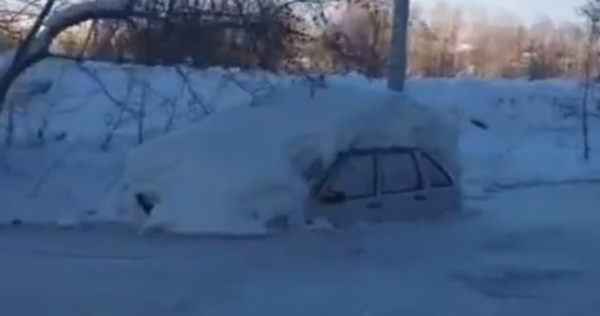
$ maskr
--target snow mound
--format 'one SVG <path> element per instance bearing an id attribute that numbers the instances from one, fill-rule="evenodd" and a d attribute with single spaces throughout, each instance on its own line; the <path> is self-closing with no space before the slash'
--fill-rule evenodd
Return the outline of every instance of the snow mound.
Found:
<path id="1" fill-rule="evenodd" d="M 424 148 L 447 162 L 457 177 L 460 170 L 457 148 L 458 132 L 454 126 L 430 110 L 411 101 L 405 95 L 379 88 L 367 88 L 350 85 L 331 85 L 325 89 L 312 90 L 306 83 L 292 82 L 278 87 L 249 106 L 234 108 L 217 113 L 192 127 L 175 132 L 135 148 L 130 153 L 123 178 L 106 209 L 116 219 L 130 221 L 148 229 L 158 228 L 180 233 L 262 234 L 268 232 L 265 223 L 281 215 L 288 215 L 294 225 L 301 222 L 304 207 L 309 197 L 309 185 L 305 177 L 307 169 L 317 161 L 326 166 L 332 161 L 338 152 L 350 148 L 397 145 Z M 156 203 L 148 217 L 136 203 L 136 193 L 155 197 Z"/>

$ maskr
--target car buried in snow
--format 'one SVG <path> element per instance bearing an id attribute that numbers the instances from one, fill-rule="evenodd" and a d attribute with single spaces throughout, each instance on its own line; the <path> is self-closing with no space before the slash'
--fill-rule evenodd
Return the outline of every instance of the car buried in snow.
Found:
<path id="1" fill-rule="evenodd" d="M 260 106 L 234 108 L 216 113 L 203 122 L 150 141 L 130 150 L 122 177 L 111 192 L 103 212 L 119 220 L 138 226 L 144 231 L 157 229 L 180 234 L 213 234 L 260 235 L 314 223 L 309 228 L 317 227 L 325 220 L 338 227 L 350 226 L 358 222 L 382 222 L 442 217 L 460 209 L 461 157 L 458 144 L 460 128 L 454 116 L 414 102 L 406 96 L 380 89 L 349 88 L 342 85 L 320 90 L 313 96 L 299 86 L 276 88 L 257 102 Z"/>
<path id="2" fill-rule="evenodd" d="M 460 187 L 444 164 L 442 157 L 436 157 L 419 148 L 399 147 L 381 148 L 354 149 L 339 153 L 333 163 L 327 168 L 321 168 L 320 176 L 311 182 L 311 195 L 303 215 L 306 224 L 311 225 L 316 222 L 326 223 L 335 228 L 350 227 L 361 222 L 374 223 L 425 220 L 436 220 L 459 214 L 461 209 L 461 192 Z M 264 223 L 270 233 L 286 231 L 289 226 L 289 215 L 274 216 Z M 139 206 L 150 213 L 152 208 L 151 196 L 138 195 L 136 197 Z"/>

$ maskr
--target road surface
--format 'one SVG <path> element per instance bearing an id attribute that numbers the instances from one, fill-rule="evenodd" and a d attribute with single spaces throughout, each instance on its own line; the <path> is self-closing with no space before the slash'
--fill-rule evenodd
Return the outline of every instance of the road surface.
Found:
<path id="1" fill-rule="evenodd" d="M 14 316 L 136 316 L 169 315 L 254 316 L 278 315 L 295 316 L 405 316 L 416 315 L 505 316 L 600 315 L 600 185 L 587 184 L 545 187 L 501 192 L 491 199 L 469 202 L 483 211 L 479 216 L 458 221 L 431 223 L 407 223 L 363 228 L 337 233 L 305 233 L 273 239 L 238 240 L 217 240 L 170 236 L 140 236 L 124 230 L 103 228 L 62 230 L 45 227 L 0 228 L 0 314 Z"/>

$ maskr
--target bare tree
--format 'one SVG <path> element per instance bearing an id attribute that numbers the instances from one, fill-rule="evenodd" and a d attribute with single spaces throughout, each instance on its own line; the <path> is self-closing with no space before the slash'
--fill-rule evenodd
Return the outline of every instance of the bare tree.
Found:
<path id="1" fill-rule="evenodd" d="M 36 55 L 35 36 L 39 31 L 45 18 L 47 17 L 55 3 L 55 0 L 48 0 L 35 22 L 29 33 L 19 45 L 13 57 L 12 61 L 6 68 L 0 80 L 0 114 L 2 114 L 3 107 L 6 96 L 12 83 L 24 69 L 28 67 L 28 56 Z M 8 130 L 6 136 L 6 145 L 10 147 L 12 140 L 14 125 L 14 109 L 9 107 L 8 114 Z"/>
<path id="2" fill-rule="evenodd" d="M 52 41 L 60 32 L 69 27 L 91 19 L 113 18 L 118 19 L 125 19 L 136 15 L 147 16 L 147 13 L 143 12 L 134 11 L 135 2 L 131 0 L 121 2 L 117 1 L 108 1 L 103 3 L 94 1 L 75 4 L 63 10 L 56 11 L 53 15 L 49 15 L 55 3 L 55 0 L 48 0 L 25 38 L 19 45 L 10 64 L 0 71 L 0 113 L 2 113 L 4 103 L 7 94 L 12 84 L 18 77 L 24 71 L 49 55 L 49 47 Z"/>
<path id="3" fill-rule="evenodd" d="M 188 36 L 197 33 L 209 34 L 215 30 L 223 30 L 227 28 L 245 32 L 242 42 L 249 41 L 251 52 L 256 55 L 260 66 L 275 69 L 280 66 L 279 61 L 283 58 L 293 59 L 297 51 L 294 40 L 303 38 L 303 31 L 293 28 L 298 16 L 291 16 L 296 12 L 290 9 L 293 4 L 312 1 L 310 0 L 291 0 L 287 1 L 269 0 L 242 1 L 238 0 L 222 0 L 223 10 L 217 11 L 206 8 L 206 1 L 168 1 L 164 3 L 160 0 L 143 1 L 131 0 L 120 0 L 106 1 L 90 0 L 70 5 L 63 9 L 49 13 L 57 0 L 48 0 L 37 17 L 34 25 L 19 45 L 9 66 L 0 72 L 0 113 L 11 84 L 24 70 L 50 55 L 49 47 L 55 37 L 67 28 L 89 20 L 96 21 L 104 20 L 125 21 L 134 31 L 139 30 L 138 35 L 146 36 L 139 47 L 141 53 L 145 54 L 143 59 L 147 62 L 151 61 L 156 52 L 153 47 L 166 48 L 156 43 L 168 43 L 172 38 L 185 39 L 185 43 L 210 48 L 212 42 Z M 116 34 L 114 23 L 107 22 L 99 25 L 104 27 L 104 37 L 95 33 L 95 40 L 101 51 L 107 47 L 108 38 Z M 181 21 L 194 21 L 193 28 L 181 28 Z M 289 33 L 295 36 L 291 42 L 287 36 Z M 222 55 L 222 51 L 215 50 L 216 56 Z M 180 64 L 184 60 L 176 59 Z M 182 57 L 187 57 L 184 51 Z M 207 29 L 206 25 L 213 26 Z M 174 45 L 168 48 L 179 47 Z"/>

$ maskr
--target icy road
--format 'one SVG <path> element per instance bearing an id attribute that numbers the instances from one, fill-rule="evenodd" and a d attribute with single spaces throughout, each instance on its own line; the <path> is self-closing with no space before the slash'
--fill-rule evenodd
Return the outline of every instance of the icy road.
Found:
<path id="1" fill-rule="evenodd" d="M 167 236 L 141 236 L 119 229 L 94 228 L 73 230 L 61 230 L 39 227 L 1 228 L 0 233 L 0 314 L 14 316 L 122 316 L 181 315 L 242 316 L 408 316 L 413 315 L 476 316 L 509 315 L 544 316 L 561 315 L 596 316 L 600 314 L 600 185 L 587 184 L 540 187 L 531 189 L 504 191 L 487 200 L 469 201 L 471 205 L 482 210 L 480 215 L 460 221 L 432 223 L 409 223 L 358 229 L 341 233 L 312 233 L 272 239 L 222 240 Z"/>

